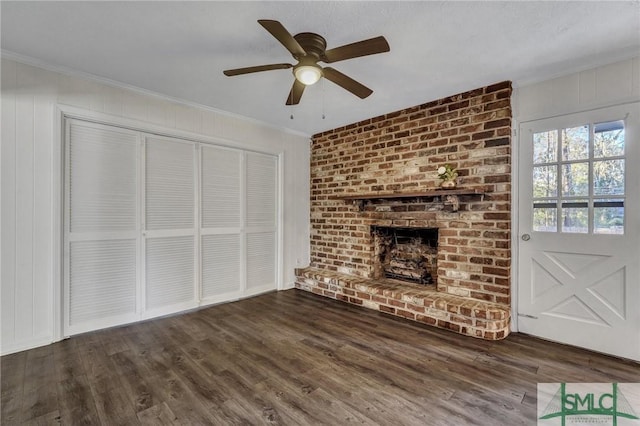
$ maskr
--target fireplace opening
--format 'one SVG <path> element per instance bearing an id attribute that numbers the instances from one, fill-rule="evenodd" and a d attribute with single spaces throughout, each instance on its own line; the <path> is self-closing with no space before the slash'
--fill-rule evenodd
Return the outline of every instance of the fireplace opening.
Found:
<path id="1" fill-rule="evenodd" d="M 438 228 L 411 228 L 393 227 L 371 226 L 374 246 L 373 278 L 392 278 L 426 285 L 437 283 L 437 260 Z"/>

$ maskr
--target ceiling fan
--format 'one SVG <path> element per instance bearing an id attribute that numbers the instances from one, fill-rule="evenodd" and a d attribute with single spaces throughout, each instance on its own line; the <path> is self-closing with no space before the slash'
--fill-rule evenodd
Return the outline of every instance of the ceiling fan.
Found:
<path id="1" fill-rule="evenodd" d="M 332 63 L 344 60 L 391 51 L 385 38 L 381 36 L 327 50 L 326 41 L 323 37 L 315 33 L 305 32 L 292 36 L 280 22 L 275 20 L 257 20 L 260 24 L 280 42 L 292 55 L 294 59 L 298 61 L 296 65 L 285 63 L 272 64 L 227 70 L 222 72 L 227 76 L 233 76 L 263 71 L 292 68 L 295 79 L 291 90 L 287 98 L 286 105 L 295 105 L 299 103 L 306 86 L 315 84 L 322 76 L 357 96 L 363 99 L 369 96 L 374 91 L 331 67 L 321 67 L 318 62 Z"/>

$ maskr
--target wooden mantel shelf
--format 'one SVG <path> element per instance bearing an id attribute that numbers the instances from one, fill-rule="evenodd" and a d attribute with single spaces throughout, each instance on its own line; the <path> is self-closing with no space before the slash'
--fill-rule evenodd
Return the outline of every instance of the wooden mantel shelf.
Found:
<path id="1" fill-rule="evenodd" d="M 352 195 L 337 195 L 336 199 L 357 203 L 362 211 L 365 201 L 378 200 L 399 200 L 414 199 L 443 197 L 443 203 L 452 206 L 452 211 L 458 211 L 459 207 L 459 196 L 484 195 L 486 192 L 479 189 L 438 189 L 426 191 L 407 193 L 376 193 Z"/>
<path id="2" fill-rule="evenodd" d="M 447 195 L 483 195 L 485 192 L 478 189 L 439 189 L 435 190 L 409 193 L 376 193 L 352 195 L 338 195 L 336 198 L 345 200 L 360 201 L 379 199 L 393 199 L 416 198 L 426 198 L 437 197 Z"/>

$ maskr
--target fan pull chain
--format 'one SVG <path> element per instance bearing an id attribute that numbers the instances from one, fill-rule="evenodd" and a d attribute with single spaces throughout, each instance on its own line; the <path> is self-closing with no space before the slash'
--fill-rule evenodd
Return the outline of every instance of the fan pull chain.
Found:
<path id="1" fill-rule="evenodd" d="M 321 98 L 322 118 L 324 121 L 325 117 L 325 80 L 323 77 L 321 84 Z"/>
<path id="2" fill-rule="evenodd" d="M 289 94 L 289 102 L 292 103 L 293 97 L 293 93 L 292 93 L 293 91 L 292 90 Z M 290 119 L 293 120 L 294 118 L 293 112 L 290 116 Z M 292 108 L 294 107 L 293 105 Z"/>

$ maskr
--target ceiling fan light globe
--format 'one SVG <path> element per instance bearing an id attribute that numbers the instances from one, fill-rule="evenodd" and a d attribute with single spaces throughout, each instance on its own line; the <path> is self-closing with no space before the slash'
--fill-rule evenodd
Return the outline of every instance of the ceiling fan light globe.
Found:
<path id="1" fill-rule="evenodd" d="M 322 76 L 322 71 L 317 66 L 307 65 L 302 65 L 294 69 L 294 74 L 296 79 L 302 83 L 306 85 L 312 85 L 316 83 Z"/>

